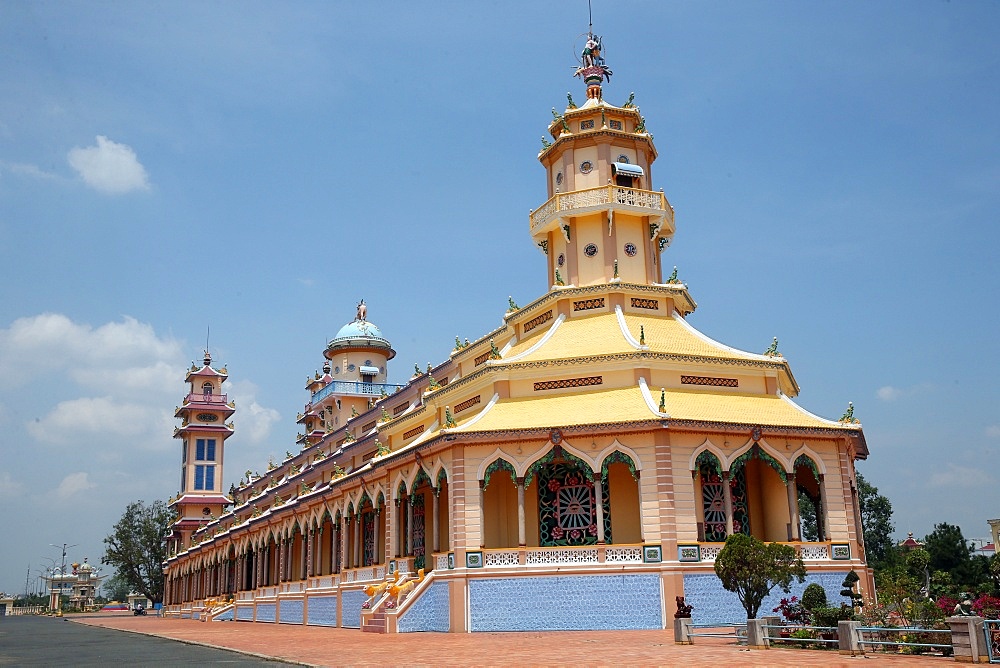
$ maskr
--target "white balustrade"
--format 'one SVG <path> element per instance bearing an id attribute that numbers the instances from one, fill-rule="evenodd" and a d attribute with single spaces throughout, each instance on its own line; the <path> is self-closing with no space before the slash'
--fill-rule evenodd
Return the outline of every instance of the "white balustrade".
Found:
<path id="1" fill-rule="evenodd" d="M 723 548 L 723 545 L 705 545 L 703 544 L 700 549 L 701 561 L 710 562 L 714 562 Z"/>
<path id="2" fill-rule="evenodd" d="M 530 565 L 559 565 L 598 564 L 598 553 L 597 548 L 554 548 L 546 549 L 526 549 L 526 563 Z"/>
<path id="3" fill-rule="evenodd" d="M 605 554 L 605 563 L 643 563 L 643 550 L 641 546 L 621 546 L 621 547 L 607 546 Z"/>
<path id="4" fill-rule="evenodd" d="M 519 563 L 519 552 L 516 550 L 499 550 L 495 551 L 488 551 L 484 553 L 484 565 L 487 567 L 494 567 L 517 566 Z"/>
<path id="5" fill-rule="evenodd" d="M 823 542 L 818 544 L 802 544 L 800 547 L 800 556 L 805 561 L 827 560 L 830 558 L 829 553 L 829 546 Z"/>
<path id="6" fill-rule="evenodd" d="M 443 570 L 448 569 L 448 554 L 439 554 L 435 556 L 435 563 L 434 570 Z"/>

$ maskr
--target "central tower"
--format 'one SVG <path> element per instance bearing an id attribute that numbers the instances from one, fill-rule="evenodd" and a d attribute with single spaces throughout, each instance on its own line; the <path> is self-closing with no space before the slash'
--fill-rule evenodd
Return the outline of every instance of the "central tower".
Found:
<path id="1" fill-rule="evenodd" d="M 674 212 L 662 191 L 653 191 L 651 167 L 658 154 L 632 94 L 620 107 L 607 103 L 603 98 L 601 83 L 612 76 L 601 55 L 602 43 L 600 37 L 590 34 L 576 73 L 587 85 L 587 100 L 581 107 L 575 104 L 571 94 L 567 94 L 568 107 L 561 113 L 552 108 L 553 120 L 548 129 L 553 142 L 543 138 L 538 159 L 546 169 L 549 199 L 530 214 L 530 232 L 535 243 L 546 253 L 549 285 L 585 286 L 615 281 L 650 284 L 663 282 L 659 254 L 670 242 L 674 233 Z"/>

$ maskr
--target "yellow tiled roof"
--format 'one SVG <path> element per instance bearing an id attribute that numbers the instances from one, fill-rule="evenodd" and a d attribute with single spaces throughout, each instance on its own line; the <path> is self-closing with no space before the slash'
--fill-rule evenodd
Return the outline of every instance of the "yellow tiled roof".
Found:
<path id="1" fill-rule="evenodd" d="M 545 428 L 585 424 L 594 424 L 655 419 L 655 415 L 646 403 L 638 386 L 549 396 L 534 396 L 507 399 L 497 402 L 483 417 L 468 428 L 468 432 Z"/>
<path id="2" fill-rule="evenodd" d="M 770 426 L 813 427 L 838 427 L 838 423 L 818 418 L 797 407 L 791 401 L 778 396 L 737 393 L 717 393 L 707 390 L 667 390 L 665 399 L 666 413 L 674 419 L 729 422 Z M 652 391 L 653 398 L 659 403 L 659 391 Z"/>
<path id="3" fill-rule="evenodd" d="M 630 314 L 625 314 L 624 318 L 629 331 L 637 341 L 644 330 L 644 343 L 654 352 L 702 356 L 729 359 L 755 359 L 759 356 L 742 352 L 720 344 L 716 345 L 696 334 L 690 326 L 672 317 L 660 317 Z"/>
<path id="4" fill-rule="evenodd" d="M 570 358 L 622 353 L 635 351 L 636 347 L 628 341 L 622 331 L 616 314 L 612 312 L 584 317 L 570 318 L 562 322 L 546 342 L 517 361 L 533 361 Z M 702 336 L 688 324 L 670 316 L 624 314 L 627 331 L 637 343 L 644 333 L 644 344 L 653 352 L 737 360 L 757 360 L 766 359 L 761 355 L 740 351 Z M 544 339 L 548 329 L 539 336 L 534 336 L 517 344 L 504 354 L 504 360 L 510 360 L 530 350 Z"/>

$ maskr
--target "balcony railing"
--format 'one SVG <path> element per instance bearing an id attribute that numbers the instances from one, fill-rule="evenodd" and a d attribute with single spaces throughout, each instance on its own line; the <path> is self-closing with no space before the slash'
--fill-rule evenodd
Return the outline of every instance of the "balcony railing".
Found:
<path id="1" fill-rule="evenodd" d="M 349 381 L 333 381 L 313 394 L 309 403 L 314 404 L 332 394 L 350 394 L 370 396 L 390 395 L 401 389 L 403 385 L 383 383 L 373 383 Z"/>
<path id="2" fill-rule="evenodd" d="M 562 212 L 612 205 L 640 208 L 663 213 L 668 223 L 673 224 L 673 212 L 663 192 L 642 190 L 612 185 L 588 189 L 556 194 L 536 210 L 529 215 L 530 227 L 533 234 Z"/>
<path id="3" fill-rule="evenodd" d="M 184 404 L 193 403 L 203 404 L 222 405 L 227 404 L 227 395 L 223 394 L 191 393 L 185 397 Z"/>

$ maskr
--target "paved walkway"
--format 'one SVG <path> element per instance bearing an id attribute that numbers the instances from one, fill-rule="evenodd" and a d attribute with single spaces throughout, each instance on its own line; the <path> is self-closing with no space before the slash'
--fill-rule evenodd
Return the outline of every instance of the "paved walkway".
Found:
<path id="1" fill-rule="evenodd" d="M 296 664 L 316 666 L 378 665 L 434 666 L 497 665 L 541 666 L 620 665 L 697 666 L 701 665 L 742 666 L 841 666 L 857 668 L 870 666 L 942 668 L 956 664 L 951 658 L 885 655 L 851 658 L 827 651 L 788 649 L 753 651 L 739 648 L 725 639 L 699 638 L 694 646 L 674 645 L 672 631 L 539 632 L 454 634 L 418 633 L 387 635 L 363 633 L 358 630 L 248 622 L 208 622 L 150 617 L 123 617 L 101 618 L 80 616 L 71 620 L 86 624 L 153 635 L 181 641 L 229 649 Z"/>

